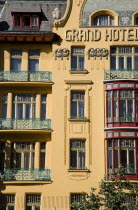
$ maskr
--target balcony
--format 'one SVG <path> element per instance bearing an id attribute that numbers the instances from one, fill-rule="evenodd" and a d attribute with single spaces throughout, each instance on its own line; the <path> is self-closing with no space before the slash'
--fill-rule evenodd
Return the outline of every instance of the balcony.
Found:
<path id="1" fill-rule="evenodd" d="M 131 116 L 133 115 L 126 115 L 128 114 L 125 115 L 120 117 L 108 118 L 107 119 L 107 123 L 111 123 L 124 122 L 136 122 L 134 121 L 138 122 L 138 121 L 137 117 L 135 121 L 134 117 Z"/>
<path id="2" fill-rule="evenodd" d="M 36 72 L 28 71 L 0 71 L 0 82 L 28 82 L 28 81 L 31 82 L 52 82 L 52 72 L 46 71 L 34 71 Z"/>
<path id="3" fill-rule="evenodd" d="M 51 180 L 50 173 L 51 172 L 50 169 L 47 168 L 47 169 L 18 169 L 14 168 L 16 169 L 6 169 L 2 172 L 0 172 L 0 181 L 49 181 Z"/>
<path id="4" fill-rule="evenodd" d="M 109 69 L 111 70 L 105 70 L 104 73 L 104 80 L 108 80 L 123 79 L 138 79 L 138 70 L 123 69 L 117 70 Z"/>
<path id="5" fill-rule="evenodd" d="M 4 130 L 8 129 L 7 130 L 11 129 L 16 130 L 22 130 L 24 129 L 31 130 L 35 129 L 40 130 L 51 130 L 51 119 L 45 119 L 43 120 L 38 118 L 36 119 L 16 119 L 8 118 L 4 119 L 0 118 L 0 130 Z"/>
<path id="6" fill-rule="evenodd" d="M 134 164 L 133 163 L 131 164 L 125 164 L 125 166 L 123 168 L 125 172 L 125 174 L 136 174 L 136 169 Z M 108 169 L 108 173 L 109 175 L 113 175 L 117 173 L 119 169 L 117 168 L 113 169 L 115 170 L 112 169 Z"/>

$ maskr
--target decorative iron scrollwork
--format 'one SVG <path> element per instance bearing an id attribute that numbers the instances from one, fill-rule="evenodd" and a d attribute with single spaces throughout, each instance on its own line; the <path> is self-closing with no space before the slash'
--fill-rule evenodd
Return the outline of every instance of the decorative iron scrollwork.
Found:
<path id="1" fill-rule="evenodd" d="M 107 60 L 108 58 L 108 49 L 104 48 L 99 48 L 93 49 L 95 48 L 90 48 L 88 51 L 88 59 L 90 59 L 90 57 L 94 57 L 95 60 L 97 58 L 95 57 L 100 57 L 100 61 L 102 58 L 102 57 L 106 57 Z"/>
<path id="2" fill-rule="evenodd" d="M 68 61 L 69 57 L 69 50 L 66 48 L 62 48 L 64 49 L 57 48 L 59 49 L 55 50 L 55 60 L 57 60 L 57 56 L 59 59 L 60 57 L 62 61 L 64 57 L 66 57 Z"/>

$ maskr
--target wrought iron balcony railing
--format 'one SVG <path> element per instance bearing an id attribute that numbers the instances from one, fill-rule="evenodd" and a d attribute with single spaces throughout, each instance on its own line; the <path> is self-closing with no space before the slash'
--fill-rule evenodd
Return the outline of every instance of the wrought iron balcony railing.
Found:
<path id="1" fill-rule="evenodd" d="M 5 118 L 7 119 L 0 118 L 0 130 L 12 129 L 14 130 L 18 129 L 20 130 L 25 129 L 34 130 L 32 129 L 45 130 L 51 130 L 51 119 L 41 119 L 37 118 L 33 119 L 21 119 Z"/>
<path id="2" fill-rule="evenodd" d="M 107 118 L 107 123 L 111 123 L 124 122 L 134 122 L 135 121 L 134 117 L 133 117 L 130 115 L 126 115 L 122 116 L 120 118 L 118 117 L 111 118 Z M 137 123 L 137 118 L 136 121 Z"/>
<path id="3" fill-rule="evenodd" d="M 14 169 L 9 168 L 11 169 L 6 169 L 2 172 L 0 172 L 0 181 L 49 181 L 51 180 L 50 173 L 51 172 L 50 169 L 47 168 L 47 169 L 18 169 L 12 168 Z"/>
<path id="4" fill-rule="evenodd" d="M 123 168 L 125 172 L 125 174 L 135 174 L 136 172 L 135 165 L 133 164 L 121 164 L 124 165 Z M 117 173 L 119 169 L 117 168 L 114 169 L 114 171 L 111 167 L 109 170 L 108 168 L 108 174 L 113 174 Z"/>
<path id="5" fill-rule="evenodd" d="M 0 82 L 13 81 L 21 81 L 23 82 L 28 81 L 35 82 L 33 81 L 46 82 L 52 82 L 52 72 L 46 71 L 33 71 L 35 72 L 31 71 L 0 71 Z"/>
<path id="6" fill-rule="evenodd" d="M 104 79 L 107 80 L 122 79 L 138 79 L 138 70 L 133 70 L 127 69 L 121 70 L 123 69 L 115 70 L 111 69 L 109 70 L 105 70 L 104 75 Z"/>

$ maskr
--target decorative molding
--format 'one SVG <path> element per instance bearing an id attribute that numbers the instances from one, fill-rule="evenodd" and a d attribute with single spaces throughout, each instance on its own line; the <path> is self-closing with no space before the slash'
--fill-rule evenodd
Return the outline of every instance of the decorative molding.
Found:
<path id="1" fill-rule="evenodd" d="M 90 60 L 90 57 L 94 57 L 95 61 L 96 59 L 96 57 L 100 57 L 100 61 L 103 57 L 107 57 L 105 58 L 108 59 L 108 52 L 109 54 L 108 49 L 104 48 L 97 48 L 93 49 L 95 48 L 90 48 L 88 51 L 88 60 Z"/>
<path id="2" fill-rule="evenodd" d="M 84 0 L 82 4 L 82 6 L 80 10 L 79 22 L 79 26 L 81 26 L 82 25 L 83 13 L 84 8 L 87 1 L 88 0 Z"/>
<path id="3" fill-rule="evenodd" d="M 66 157 L 67 143 L 67 96 L 64 96 L 64 165 L 66 165 Z"/>
<path id="4" fill-rule="evenodd" d="M 89 106 L 88 105 L 89 113 L 90 122 L 89 125 L 89 162 L 91 166 L 92 164 L 92 108 L 91 110 L 92 104 L 92 98 L 90 95 L 89 98 L 88 104 Z"/>
<path id="5" fill-rule="evenodd" d="M 66 48 L 61 49 L 59 48 L 55 50 L 54 55 L 55 60 L 57 60 L 57 56 L 59 59 L 60 57 L 62 61 L 64 57 L 68 58 L 66 59 L 69 60 L 69 50 Z"/>
<path id="6" fill-rule="evenodd" d="M 70 85 L 66 85 L 64 88 L 65 92 L 66 91 L 70 89 Z"/>
<path id="7" fill-rule="evenodd" d="M 88 86 L 88 89 L 89 91 L 92 90 L 92 86 Z"/>
<path id="8" fill-rule="evenodd" d="M 90 80 L 65 80 L 65 83 L 68 84 L 92 84 L 92 81 Z"/>
<path id="9" fill-rule="evenodd" d="M 72 6 L 73 0 L 67 0 L 67 5 L 66 10 L 63 17 L 60 19 L 55 21 L 52 26 L 55 27 L 64 27 L 70 15 L 72 8 Z"/>

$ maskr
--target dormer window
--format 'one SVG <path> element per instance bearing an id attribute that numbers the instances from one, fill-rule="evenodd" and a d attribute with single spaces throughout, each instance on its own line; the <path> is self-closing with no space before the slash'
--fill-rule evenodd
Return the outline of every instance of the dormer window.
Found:
<path id="1" fill-rule="evenodd" d="M 102 10 L 98 10 L 91 14 L 89 18 L 90 27 L 91 26 L 113 26 L 118 25 L 118 14 L 113 11 L 104 9 Z"/>
<path id="2" fill-rule="evenodd" d="M 16 27 L 39 27 L 40 19 L 39 15 L 33 14 L 13 14 L 13 26 Z"/>
<path id="3" fill-rule="evenodd" d="M 98 26 L 113 26 L 114 24 L 114 18 L 112 16 L 108 15 L 98 15 L 100 16 L 96 16 L 93 20 L 93 25 Z"/>
<path id="4" fill-rule="evenodd" d="M 135 25 L 138 25 L 138 17 L 136 17 L 135 21 Z"/>

